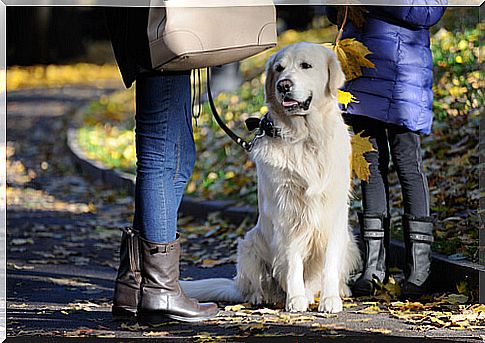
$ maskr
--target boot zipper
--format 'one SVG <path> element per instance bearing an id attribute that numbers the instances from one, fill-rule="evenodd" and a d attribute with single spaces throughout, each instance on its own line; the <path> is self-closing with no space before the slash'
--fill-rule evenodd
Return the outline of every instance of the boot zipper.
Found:
<path id="1" fill-rule="evenodd" d="M 137 255 L 138 251 L 137 247 L 135 243 L 135 234 L 131 228 L 127 228 L 125 232 L 129 237 L 128 236 L 129 243 L 128 245 L 129 249 L 129 253 L 130 269 L 133 273 L 136 282 L 139 282 L 141 277 L 138 270 L 138 264 L 136 260 Z"/>

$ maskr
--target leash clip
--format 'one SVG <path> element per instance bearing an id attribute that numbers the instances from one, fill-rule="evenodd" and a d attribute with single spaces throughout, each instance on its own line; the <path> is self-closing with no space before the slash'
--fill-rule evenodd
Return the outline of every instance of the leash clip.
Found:
<path id="1" fill-rule="evenodd" d="M 256 134 L 251 141 L 247 143 L 247 146 L 242 147 L 249 152 L 251 152 L 254 146 L 254 143 L 258 140 L 262 138 L 266 135 L 265 131 L 260 128 L 259 128 Z"/>

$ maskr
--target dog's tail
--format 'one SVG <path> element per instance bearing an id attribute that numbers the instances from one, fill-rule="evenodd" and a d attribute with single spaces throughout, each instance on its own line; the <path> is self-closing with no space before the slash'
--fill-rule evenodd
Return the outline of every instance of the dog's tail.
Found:
<path id="1" fill-rule="evenodd" d="M 245 300 L 241 293 L 237 288 L 234 279 L 216 278 L 208 279 L 190 281 L 180 281 L 181 286 L 186 295 L 199 301 L 216 301 L 239 302 L 244 302 Z"/>

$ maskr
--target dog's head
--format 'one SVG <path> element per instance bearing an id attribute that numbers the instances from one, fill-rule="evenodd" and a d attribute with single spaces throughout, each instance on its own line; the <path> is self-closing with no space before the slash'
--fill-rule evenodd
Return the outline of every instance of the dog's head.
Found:
<path id="1" fill-rule="evenodd" d="M 266 66 L 266 74 L 265 93 L 266 101 L 270 107 L 277 115 L 292 116 L 305 116 L 322 104 L 336 97 L 338 88 L 342 86 L 345 81 L 345 77 L 335 53 L 319 44 L 305 43 L 296 43 L 282 49 L 270 58 Z"/>

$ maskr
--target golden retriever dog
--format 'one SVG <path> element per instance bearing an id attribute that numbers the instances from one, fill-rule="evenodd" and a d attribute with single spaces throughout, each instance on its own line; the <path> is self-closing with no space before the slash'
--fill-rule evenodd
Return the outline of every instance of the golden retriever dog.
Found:
<path id="1" fill-rule="evenodd" d="M 256 225 L 238 243 L 237 274 L 234 279 L 211 279 L 181 282 L 183 290 L 190 296 L 202 301 L 250 302 L 254 304 L 284 302 L 287 311 L 307 311 L 316 296 L 320 295 L 319 311 L 334 313 L 342 311 L 342 298 L 351 295 L 347 283 L 352 272 L 360 266 L 359 250 L 348 225 L 348 210 L 351 174 L 349 160 L 351 149 L 349 132 L 341 116 L 336 97 L 338 89 L 343 85 L 345 78 L 338 60 L 332 51 L 318 44 L 298 43 L 287 46 L 271 57 L 266 66 L 265 97 L 269 111 L 267 116 L 279 133 L 278 137 L 264 136 L 255 142 L 251 155 L 256 164 L 258 181 L 258 203 L 259 217 Z"/>

